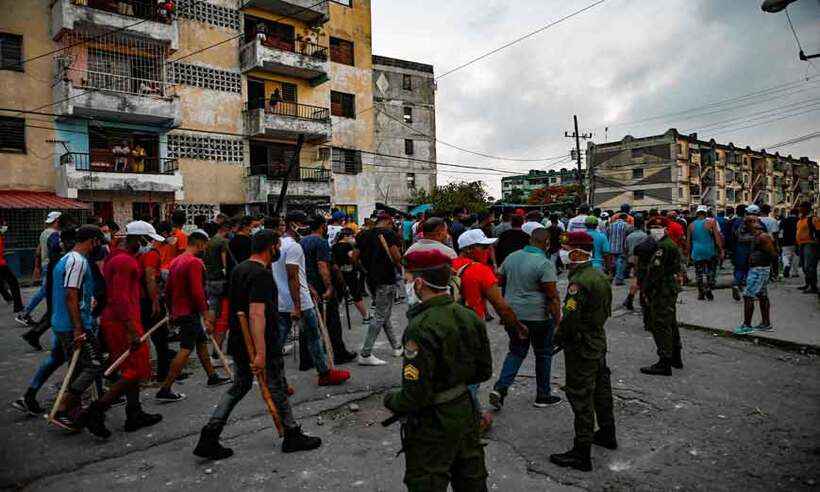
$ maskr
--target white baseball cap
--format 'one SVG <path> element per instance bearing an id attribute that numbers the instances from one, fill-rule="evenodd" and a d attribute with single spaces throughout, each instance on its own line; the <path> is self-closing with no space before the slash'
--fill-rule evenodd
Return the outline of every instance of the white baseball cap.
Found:
<path id="1" fill-rule="evenodd" d="M 545 227 L 541 223 L 534 221 L 529 221 L 522 225 L 522 231 L 531 236 L 534 231 Z"/>
<path id="2" fill-rule="evenodd" d="M 150 223 L 143 221 L 134 221 L 127 224 L 125 228 L 125 235 L 138 235 L 147 236 L 156 241 L 164 241 L 164 237 L 157 234 L 155 228 Z"/>
<path id="3" fill-rule="evenodd" d="M 50 224 L 56 221 L 62 214 L 61 212 L 57 211 L 52 211 L 50 212 L 49 212 L 45 221 L 46 224 Z"/>
<path id="4" fill-rule="evenodd" d="M 708 206 L 704 205 L 699 205 L 696 210 L 696 213 L 707 213 L 708 211 Z"/>
<path id="5" fill-rule="evenodd" d="M 757 205 L 753 204 L 752 204 L 748 206 L 747 205 L 745 212 L 749 215 L 759 215 L 760 213 L 760 209 Z"/>
<path id="6" fill-rule="evenodd" d="M 472 229 L 463 233 L 459 236 L 458 243 L 459 249 L 463 249 L 477 244 L 484 245 L 490 245 L 495 243 L 498 240 L 494 238 L 487 238 L 483 231 L 480 229 Z"/>

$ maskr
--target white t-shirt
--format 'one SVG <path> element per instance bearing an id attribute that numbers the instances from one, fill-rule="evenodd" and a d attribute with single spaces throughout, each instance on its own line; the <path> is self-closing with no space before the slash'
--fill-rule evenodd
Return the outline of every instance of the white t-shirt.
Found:
<path id="1" fill-rule="evenodd" d="M 328 225 L 328 242 L 331 247 L 336 243 L 336 238 L 338 234 L 342 229 L 342 226 L 338 225 L 330 224 L 332 225 Z"/>
<path id="2" fill-rule="evenodd" d="M 300 286 L 301 310 L 307 310 L 313 308 L 314 306 L 308 286 L 305 267 L 305 259 L 302 247 L 291 236 L 284 236 L 281 242 L 281 257 L 272 266 L 273 275 L 278 291 L 278 311 L 290 313 L 293 311 L 293 303 L 290 292 L 286 265 L 297 265 L 299 269 L 298 275 Z"/>
<path id="3" fill-rule="evenodd" d="M 588 216 L 582 214 L 576 216 L 569 220 L 567 230 L 567 232 L 579 231 L 586 231 L 586 227 L 585 222 Z"/>
<path id="4" fill-rule="evenodd" d="M 775 219 L 769 216 L 765 216 L 760 218 L 760 220 L 766 228 L 768 233 L 773 236 L 776 236 L 779 232 L 780 229 L 779 222 Z"/>

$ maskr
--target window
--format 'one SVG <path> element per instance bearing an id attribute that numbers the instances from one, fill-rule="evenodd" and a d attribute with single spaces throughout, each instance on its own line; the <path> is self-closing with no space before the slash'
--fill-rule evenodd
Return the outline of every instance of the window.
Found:
<path id="1" fill-rule="evenodd" d="M 411 139 L 405 139 L 405 154 L 408 155 L 414 155 L 414 141 Z"/>
<path id="2" fill-rule="evenodd" d="M 638 148 L 635 148 L 631 149 L 631 158 L 633 159 L 642 157 L 643 154 L 642 149 Z"/>
<path id="3" fill-rule="evenodd" d="M 355 96 L 352 94 L 343 93 L 341 92 L 331 91 L 331 115 L 350 118 L 356 118 L 355 101 Z"/>
<path id="4" fill-rule="evenodd" d="M 0 152 L 26 153 L 25 136 L 25 119 L 21 118 L 5 117 L 0 117 Z"/>
<path id="5" fill-rule="evenodd" d="M 644 191 L 633 191 L 633 199 L 636 200 L 642 200 L 645 198 L 645 194 Z"/>
<path id="6" fill-rule="evenodd" d="M 735 189 L 729 188 L 727 189 L 726 190 L 726 200 L 729 202 L 735 202 Z"/>
<path id="7" fill-rule="evenodd" d="M 402 79 L 402 86 L 403 90 L 412 91 L 412 77 L 408 74 L 403 74 Z"/>
<path id="8" fill-rule="evenodd" d="M 349 41 L 333 37 L 330 37 L 330 60 L 334 62 L 353 66 L 355 61 L 354 54 L 354 43 Z"/>
<path id="9" fill-rule="evenodd" d="M 635 168 L 637 169 L 632 169 L 632 179 L 642 179 L 644 176 L 644 169 L 642 168 Z"/>
<path id="10" fill-rule="evenodd" d="M 331 0 L 335 3 L 348 7 L 352 7 L 353 1 L 354 0 Z"/>
<path id="11" fill-rule="evenodd" d="M 361 152 L 356 150 L 333 147 L 332 150 L 332 169 L 334 173 L 343 174 L 359 174 L 362 170 Z"/>
<path id="12" fill-rule="evenodd" d="M 407 173 L 406 180 L 407 188 L 410 189 L 415 189 L 416 187 L 416 174 L 414 173 Z"/>
<path id="13" fill-rule="evenodd" d="M 676 154 L 680 157 L 682 157 L 684 154 L 684 149 L 683 144 L 679 144 L 681 143 L 677 144 L 676 145 Z"/>
<path id="14" fill-rule="evenodd" d="M 684 192 L 683 188 L 678 188 L 678 196 L 679 198 L 683 198 L 684 194 Z"/>
<path id="15" fill-rule="evenodd" d="M 404 107 L 403 110 L 403 118 L 405 123 L 412 123 L 413 120 L 412 115 L 412 107 Z"/>
<path id="16" fill-rule="evenodd" d="M 23 71 L 22 58 L 22 46 L 23 40 L 22 36 L 18 35 L 4 33 L 0 33 L 0 69 L 5 70 L 10 70 Z"/>

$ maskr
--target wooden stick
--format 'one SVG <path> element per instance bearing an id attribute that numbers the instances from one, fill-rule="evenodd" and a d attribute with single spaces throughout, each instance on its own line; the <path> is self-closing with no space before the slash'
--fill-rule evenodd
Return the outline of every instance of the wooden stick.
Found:
<path id="1" fill-rule="evenodd" d="M 131 350 L 129 349 L 118 357 L 112 365 L 105 371 L 104 376 L 108 377 L 124 362 L 131 353 Z M 168 322 L 168 317 L 166 316 L 140 338 L 140 343 L 144 343 L 150 336 L 154 332 L 166 323 Z"/>
<path id="2" fill-rule="evenodd" d="M 320 304 L 318 299 L 314 297 L 314 302 L 320 311 L 320 316 L 318 316 L 318 321 L 320 333 L 324 342 L 327 354 L 328 354 L 328 366 L 331 370 L 335 369 L 333 349 L 330 341 L 329 336 L 324 319 L 325 315 L 324 303 Z"/>
<path id="3" fill-rule="evenodd" d="M 230 367 L 230 364 L 227 358 L 217 343 L 215 339 L 212 335 L 208 335 L 212 342 L 214 346 L 214 348 L 223 364 L 223 366 L 228 376 L 233 380 L 233 373 Z"/>
<path id="4" fill-rule="evenodd" d="M 267 385 L 267 377 L 264 369 L 256 375 L 262 396 L 268 411 L 272 418 L 275 426 L 280 437 L 284 435 L 284 429 L 279 415 L 271 396 L 270 391 Z M 251 334 L 247 315 L 243 312 L 237 312 L 237 315 L 251 364 L 256 357 L 256 348 Z"/>
<path id="5" fill-rule="evenodd" d="M 57 411 L 63 399 L 78 361 L 81 349 L 75 348 L 67 371 L 64 377 L 64 379 L 56 399 L 50 412 L 47 417 L 48 422 L 52 422 Z"/>

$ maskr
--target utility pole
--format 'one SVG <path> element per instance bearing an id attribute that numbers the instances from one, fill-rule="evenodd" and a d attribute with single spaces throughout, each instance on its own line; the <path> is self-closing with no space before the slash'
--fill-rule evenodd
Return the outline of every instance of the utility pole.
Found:
<path id="1" fill-rule="evenodd" d="M 582 162 L 580 144 L 580 140 L 582 139 L 586 140 L 592 138 L 592 134 L 579 134 L 578 119 L 577 115 L 573 115 L 574 125 L 574 131 L 571 135 L 569 132 L 565 132 L 565 138 L 575 138 L 577 166 L 577 174 L 580 190 L 579 197 L 584 197 L 584 188 L 582 172 Z"/>

